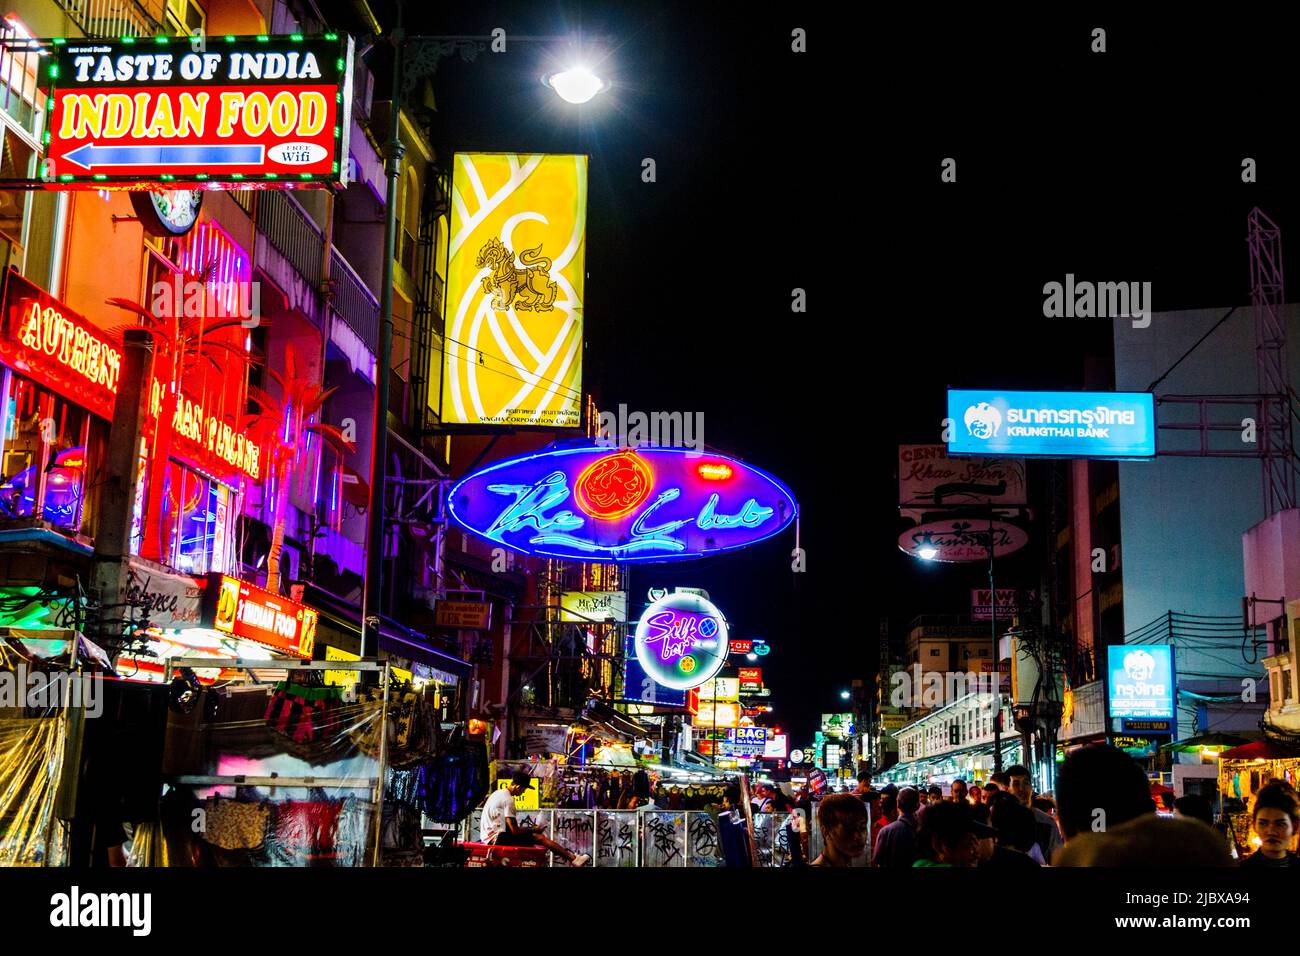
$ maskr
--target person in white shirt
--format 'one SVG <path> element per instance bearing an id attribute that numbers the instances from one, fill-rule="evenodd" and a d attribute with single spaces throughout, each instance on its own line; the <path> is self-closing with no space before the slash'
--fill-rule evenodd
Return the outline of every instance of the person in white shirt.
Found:
<path id="1" fill-rule="evenodd" d="M 572 866 L 586 866 L 590 861 L 589 854 L 577 854 L 543 835 L 538 827 L 524 827 L 519 824 L 514 799 L 529 789 L 532 779 L 528 773 L 523 771 L 513 774 L 509 785 L 492 793 L 484 803 L 480 827 L 480 838 L 483 843 L 505 847 L 526 847 L 541 846 L 560 856 Z"/>

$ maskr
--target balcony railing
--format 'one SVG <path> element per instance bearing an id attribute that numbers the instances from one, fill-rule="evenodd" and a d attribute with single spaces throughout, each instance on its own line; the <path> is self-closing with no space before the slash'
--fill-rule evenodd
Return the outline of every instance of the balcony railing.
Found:
<path id="1" fill-rule="evenodd" d="M 334 290 L 330 305 L 332 309 L 363 341 L 372 352 L 377 350 L 379 318 L 379 304 L 363 282 L 336 248 L 332 248 L 330 275 L 333 281 Z"/>
<path id="2" fill-rule="evenodd" d="M 320 282 L 323 233 L 286 191 L 262 190 L 257 198 L 257 228 L 298 273 L 315 287 Z M 377 347 L 380 304 L 336 247 L 331 247 L 330 274 L 333 290 L 329 303 L 331 310 L 374 352 Z"/>
<path id="3" fill-rule="evenodd" d="M 81 29 L 87 37 L 102 38 L 133 37 L 149 37 L 166 32 L 159 21 L 142 5 L 132 0 L 58 0 L 58 4 L 77 27 Z"/>
<path id="4" fill-rule="evenodd" d="M 265 190 L 258 200 L 257 227 L 270 242 L 302 276 L 314 286 L 320 281 L 323 237 L 316 225 L 297 203 L 285 191 Z"/>

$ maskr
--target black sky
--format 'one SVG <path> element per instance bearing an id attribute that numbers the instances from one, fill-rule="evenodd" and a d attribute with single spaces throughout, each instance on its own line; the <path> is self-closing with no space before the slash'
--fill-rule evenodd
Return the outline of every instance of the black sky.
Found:
<path id="1" fill-rule="evenodd" d="M 508 54 L 444 63 L 437 78 L 436 146 L 591 153 L 587 312 L 587 383 L 603 407 L 704 413 L 706 442 L 781 475 L 801 500 L 808 573 L 789 573 L 791 538 L 695 565 L 635 570 L 634 600 L 650 586 L 696 584 L 708 588 L 741 637 L 764 636 L 776 649 L 763 663 L 783 722 L 806 744 L 821 712 L 838 708 L 838 690 L 873 667 L 879 618 L 900 628 L 917 613 L 960 609 L 978 574 L 917 569 L 897 548 L 896 445 L 937 440 L 947 385 L 1082 388 L 1080 355 L 1106 341 L 1103 327 L 1042 318 L 1042 286 L 1065 277 L 1153 282 L 1156 310 L 1248 303 L 1245 216 L 1257 203 L 1300 243 L 1300 209 L 1285 182 L 1296 168 L 1285 91 L 1285 24 L 1255 18 L 1250 28 L 1186 17 L 1177 23 L 1106 17 L 1108 53 L 1089 53 L 1091 20 L 919 12 L 893 20 L 813 6 L 487 3 L 461 9 L 425 7 L 408 15 L 411 33 L 606 34 L 613 42 L 586 46 L 614 85 L 576 118 L 540 81 L 550 46 L 508 42 Z M 1240 182 L 1244 156 L 1258 159 L 1260 183 Z M 807 289 L 808 313 L 791 315 L 791 289 Z M 808 54 L 790 52 L 792 28 L 808 30 Z M 957 184 L 939 182 L 939 163 L 957 158 Z M 657 182 L 641 181 L 645 157 L 655 159 Z"/>

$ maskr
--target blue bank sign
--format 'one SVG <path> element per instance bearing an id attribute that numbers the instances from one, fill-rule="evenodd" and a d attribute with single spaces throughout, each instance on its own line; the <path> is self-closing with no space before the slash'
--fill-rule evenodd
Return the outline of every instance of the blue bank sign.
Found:
<path id="1" fill-rule="evenodd" d="M 1112 645 L 1108 647 L 1109 691 L 1110 717 L 1122 719 L 1171 720 L 1175 717 L 1175 691 L 1172 646 L 1167 644 L 1150 645 Z"/>
<path id="2" fill-rule="evenodd" d="M 949 454 L 1030 457 L 1124 459 L 1152 457 L 1156 454 L 1154 396 L 1150 393 L 1005 391 L 989 389 L 948 390 L 948 416 L 952 421 Z"/>

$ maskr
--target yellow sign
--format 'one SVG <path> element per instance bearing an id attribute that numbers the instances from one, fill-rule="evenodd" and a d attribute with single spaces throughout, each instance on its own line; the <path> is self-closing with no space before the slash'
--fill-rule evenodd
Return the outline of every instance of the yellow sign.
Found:
<path id="1" fill-rule="evenodd" d="M 698 713 L 693 720 L 693 725 L 698 728 L 734 728 L 740 725 L 740 710 L 738 704 L 732 703 L 707 701 L 701 700 Z"/>
<path id="2" fill-rule="evenodd" d="M 739 698 L 739 678 L 714 678 L 701 685 L 699 689 L 699 698 L 701 702 L 708 701 L 725 701 L 736 702 Z"/>
<path id="3" fill-rule="evenodd" d="M 453 158 L 452 199 L 440 405 L 442 422 L 456 424 L 555 427 L 577 427 L 581 424 L 587 161 L 586 155 L 459 153 Z"/>
<path id="4" fill-rule="evenodd" d="M 539 778 L 534 777 L 530 782 L 529 788 L 521 794 L 514 797 L 515 806 L 516 810 L 538 810 L 540 806 Z M 510 777 L 497 780 L 497 789 L 506 789 L 510 783 Z"/>
<path id="5" fill-rule="evenodd" d="M 328 685 L 344 685 L 356 683 L 359 678 L 359 672 L 354 670 L 323 670 L 324 681 Z M 349 661 L 353 662 L 361 660 L 360 656 L 334 647 L 325 645 L 325 661 Z"/>

